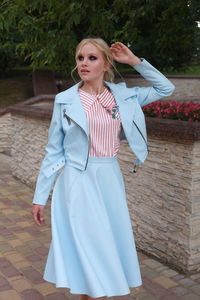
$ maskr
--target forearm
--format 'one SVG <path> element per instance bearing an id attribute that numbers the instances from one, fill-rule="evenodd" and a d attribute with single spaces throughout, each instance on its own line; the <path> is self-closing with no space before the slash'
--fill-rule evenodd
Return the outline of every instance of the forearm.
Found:
<path id="1" fill-rule="evenodd" d="M 51 189 L 56 177 L 57 172 L 60 168 L 64 166 L 65 162 L 64 152 L 63 145 L 64 134 L 62 128 L 60 112 L 60 106 L 54 103 L 54 108 L 50 125 L 48 133 L 48 142 L 45 148 L 46 153 L 44 158 L 41 164 L 39 174 L 37 179 L 33 202 L 31 203 L 45 205 L 49 196 Z"/>
<path id="2" fill-rule="evenodd" d="M 145 105 L 154 101 L 156 101 L 164 97 L 170 96 L 173 92 L 175 88 L 171 81 L 166 78 L 163 74 L 154 67 L 147 61 L 143 59 L 140 64 L 135 65 L 134 68 L 147 80 L 151 82 L 152 86 L 150 87 L 146 87 L 140 88 L 139 99 L 138 99 L 141 105 L 141 106 Z"/>
<path id="3" fill-rule="evenodd" d="M 50 192 L 56 177 L 57 173 L 57 172 L 54 173 L 49 177 L 48 178 L 44 175 L 42 170 L 41 170 L 37 179 L 34 195 L 32 203 L 35 204 L 46 205 Z"/>

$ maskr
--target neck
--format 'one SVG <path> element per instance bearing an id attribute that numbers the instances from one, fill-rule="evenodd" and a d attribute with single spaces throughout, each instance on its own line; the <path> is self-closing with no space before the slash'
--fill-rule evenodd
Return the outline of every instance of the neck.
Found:
<path id="1" fill-rule="evenodd" d="M 101 83 L 97 82 L 83 82 L 82 87 L 82 89 L 86 92 L 90 93 L 91 94 L 98 94 L 102 93 L 104 89 L 104 85 L 103 80 Z"/>

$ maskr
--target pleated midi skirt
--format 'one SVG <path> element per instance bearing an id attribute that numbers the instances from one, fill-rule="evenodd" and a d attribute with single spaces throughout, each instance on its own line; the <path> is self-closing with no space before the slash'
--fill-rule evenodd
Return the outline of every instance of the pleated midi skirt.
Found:
<path id="1" fill-rule="evenodd" d="M 113 296 L 126 295 L 130 293 L 129 287 L 136 287 L 142 285 L 140 270 L 130 218 L 126 199 L 124 182 L 117 156 L 113 157 L 89 157 L 86 170 L 82 171 L 67 164 L 57 178 L 52 195 L 51 214 L 52 237 L 43 278 L 47 281 L 54 283 L 58 287 L 65 287 L 70 289 L 70 293 L 75 294 L 85 294 L 95 298 L 105 296 L 109 297 Z"/>

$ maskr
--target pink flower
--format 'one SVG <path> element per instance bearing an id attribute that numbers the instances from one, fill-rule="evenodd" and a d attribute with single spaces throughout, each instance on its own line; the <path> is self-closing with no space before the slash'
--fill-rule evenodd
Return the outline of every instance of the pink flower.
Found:
<path id="1" fill-rule="evenodd" d="M 182 120 L 195 121 L 200 121 L 200 103 L 186 102 L 167 101 L 158 101 L 147 105 L 143 108 L 144 115 L 146 116 L 160 118 L 166 118 Z"/>

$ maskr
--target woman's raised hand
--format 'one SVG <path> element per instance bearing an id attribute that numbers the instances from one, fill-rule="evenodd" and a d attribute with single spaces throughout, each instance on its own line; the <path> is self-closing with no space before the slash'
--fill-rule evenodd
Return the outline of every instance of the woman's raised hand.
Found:
<path id="1" fill-rule="evenodd" d="M 33 204 L 31 214 L 32 212 L 33 219 L 38 226 L 44 225 L 45 221 L 44 216 L 44 205 Z"/>
<path id="2" fill-rule="evenodd" d="M 122 43 L 120 42 L 116 42 L 111 45 L 110 49 L 112 53 L 114 60 L 120 63 L 128 64 L 132 66 L 134 66 L 140 63 L 141 63 L 140 57 L 139 59 L 135 54 L 134 56 L 134 54 L 129 48 Z"/>

